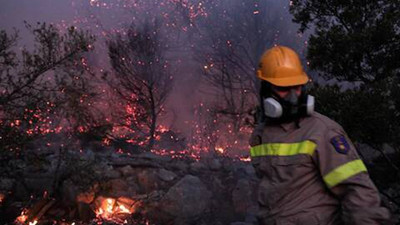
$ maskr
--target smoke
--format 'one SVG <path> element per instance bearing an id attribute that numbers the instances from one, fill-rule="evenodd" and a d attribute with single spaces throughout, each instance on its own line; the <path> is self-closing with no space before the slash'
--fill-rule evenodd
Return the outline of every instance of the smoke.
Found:
<path id="1" fill-rule="evenodd" d="M 52 0 L 20 0 L 16 1 L 0 0 L 0 28 L 9 31 L 15 29 L 19 30 L 20 42 L 20 47 L 29 45 L 33 42 L 24 27 L 24 20 L 29 23 L 44 22 L 54 24 L 61 30 L 73 26 L 88 30 L 97 36 L 96 51 L 89 56 L 89 63 L 99 71 L 108 71 L 110 68 L 105 41 L 117 33 L 123 34 L 126 27 L 133 23 L 139 25 L 148 19 L 158 18 L 163 24 L 163 33 L 165 37 L 165 46 L 169 48 L 167 55 L 174 72 L 174 88 L 168 100 L 166 108 L 168 114 L 161 122 L 168 126 L 172 126 L 186 133 L 191 133 L 187 125 L 189 121 L 193 120 L 193 110 L 196 105 L 210 100 L 210 96 L 204 93 L 207 87 L 202 81 L 202 64 L 195 59 L 196 49 L 211 47 L 202 45 L 206 44 L 208 26 L 228 25 L 232 19 L 232 15 L 221 16 L 226 21 L 209 21 L 213 16 L 220 13 L 229 12 L 247 13 L 247 16 L 263 16 L 274 22 L 270 28 L 274 38 L 273 43 L 267 43 L 253 55 L 255 59 L 267 48 L 274 44 L 280 44 L 287 45 L 298 50 L 301 56 L 304 56 L 304 43 L 305 37 L 300 37 L 297 33 L 297 26 L 291 22 L 292 18 L 288 11 L 289 1 L 228 0 L 87 0 L 83 1 L 77 0 L 56 1 Z M 267 4 L 268 13 L 263 12 L 260 6 Z M 252 35 L 252 31 L 247 32 Z"/>

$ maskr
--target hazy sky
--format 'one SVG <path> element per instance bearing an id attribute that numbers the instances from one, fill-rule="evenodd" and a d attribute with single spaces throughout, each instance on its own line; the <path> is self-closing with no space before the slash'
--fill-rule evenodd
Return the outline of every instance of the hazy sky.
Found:
<path id="1" fill-rule="evenodd" d="M 20 30 L 20 45 L 29 45 L 31 38 L 24 27 L 23 20 L 33 24 L 37 22 L 43 22 L 52 23 L 62 29 L 69 26 L 75 26 L 79 28 L 88 29 L 93 33 L 100 37 L 97 46 L 98 55 L 92 57 L 92 63 L 106 68 L 107 60 L 106 49 L 102 43 L 101 37 L 107 37 L 107 35 L 117 32 L 132 21 L 140 21 L 141 17 L 148 15 L 160 16 L 166 20 L 170 21 L 174 21 L 176 15 L 176 11 L 181 9 L 171 6 L 175 0 L 0 0 L 0 29 L 5 29 L 9 31 L 13 28 Z M 175 87 L 170 99 L 168 107 L 180 115 L 180 122 L 191 119 L 191 108 L 205 97 L 197 93 L 200 82 L 199 68 L 197 64 L 191 60 L 192 52 L 189 51 L 168 53 L 175 61 L 176 65 Z M 295 48 L 299 49 L 301 56 L 304 49 L 304 42 L 305 38 L 300 38 L 296 35 L 297 31 L 297 26 L 291 22 L 291 16 L 288 11 L 288 0 L 265 0 L 271 7 L 271 16 L 276 17 L 279 24 L 274 29 L 280 29 L 277 33 L 277 44 L 285 44 L 285 40 L 294 40 Z M 185 10 L 190 11 L 189 16 L 193 16 L 192 22 L 208 13 L 213 13 L 214 8 L 203 9 L 199 6 L 205 6 L 201 2 L 209 2 L 212 0 L 182 0 L 187 3 Z M 218 2 L 226 2 L 226 7 L 230 7 L 230 1 L 224 0 L 214 0 L 216 6 L 218 6 Z M 254 12 L 254 17 L 258 13 L 256 4 L 250 13 Z M 179 24 L 176 26 L 182 26 L 182 30 L 188 29 L 187 24 Z M 173 22 L 168 22 L 168 26 L 174 26 Z M 174 28 L 173 33 L 180 29 Z M 255 0 L 242 0 L 251 2 Z M 176 41 L 170 45 L 177 44 Z M 148 4 L 148 2 L 153 2 L 153 4 Z"/>

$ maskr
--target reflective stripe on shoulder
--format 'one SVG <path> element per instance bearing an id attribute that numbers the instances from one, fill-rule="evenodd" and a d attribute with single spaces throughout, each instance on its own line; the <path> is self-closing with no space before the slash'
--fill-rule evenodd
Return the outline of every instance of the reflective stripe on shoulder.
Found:
<path id="1" fill-rule="evenodd" d="M 349 162 L 336 168 L 324 176 L 323 179 L 329 188 L 333 187 L 351 177 L 359 173 L 363 172 L 367 172 L 367 170 L 363 162 L 359 159 L 357 159 Z"/>
<path id="2" fill-rule="evenodd" d="M 250 152 L 251 157 L 268 156 L 289 156 L 301 154 L 313 155 L 314 151 L 315 151 L 316 145 L 315 143 L 308 140 L 305 141 L 296 143 L 271 143 L 259 145 L 251 147 Z"/>

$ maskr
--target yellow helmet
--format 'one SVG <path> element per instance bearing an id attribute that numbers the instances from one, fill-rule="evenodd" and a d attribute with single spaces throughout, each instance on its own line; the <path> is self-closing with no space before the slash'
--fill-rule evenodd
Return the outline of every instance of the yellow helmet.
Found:
<path id="1" fill-rule="evenodd" d="M 276 46 L 266 51 L 261 58 L 259 66 L 257 73 L 258 78 L 266 81 L 276 86 L 290 86 L 301 85 L 306 84 L 309 80 L 308 76 L 304 71 L 300 60 L 296 52 L 289 48 L 284 46 Z"/>

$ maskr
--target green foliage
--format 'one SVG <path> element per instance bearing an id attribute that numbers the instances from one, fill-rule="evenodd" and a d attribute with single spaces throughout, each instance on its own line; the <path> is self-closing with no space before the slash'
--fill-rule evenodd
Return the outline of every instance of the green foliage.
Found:
<path id="1" fill-rule="evenodd" d="M 294 16 L 294 21 L 301 24 L 301 31 L 308 29 L 314 29 L 315 33 L 310 36 L 307 58 L 310 62 L 310 68 L 317 71 L 326 78 L 330 78 L 334 77 L 340 80 L 353 81 L 362 81 L 366 83 L 382 80 L 388 77 L 394 76 L 398 76 L 400 65 L 400 36 L 399 32 L 400 10 L 399 12 L 400 2 L 396 0 L 378 1 L 368 0 L 336 1 L 332 0 L 324 1 L 313 0 L 309 1 L 301 0 L 292 0 L 291 12 Z"/>
<path id="2" fill-rule="evenodd" d="M 343 126 L 352 139 L 374 146 L 380 145 L 384 143 L 389 143 L 397 147 L 400 143 L 400 123 L 399 102 L 393 101 L 393 94 L 398 96 L 399 88 L 398 83 L 386 80 L 367 87 L 365 86 L 358 88 L 343 90 L 337 85 L 320 86 L 316 84 L 310 91 L 317 98 L 316 109 L 323 114 L 329 116 Z"/>
<path id="3" fill-rule="evenodd" d="M 301 25 L 300 32 L 310 29 L 315 32 L 310 36 L 307 55 L 311 68 L 327 79 L 335 79 L 339 81 L 350 81 L 349 89 L 343 90 L 337 86 L 315 86 L 312 91 L 317 97 L 317 110 L 338 121 L 355 141 L 367 143 L 374 147 L 380 148 L 382 144 L 388 143 L 398 147 L 400 126 L 400 107 L 399 103 L 400 35 L 399 27 L 400 17 L 400 2 L 396 0 L 381 1 L 363 0 L 341 1 L 293 0 L 291 6 L 290 11 L 294 16 L 294 21 Z M 357 88 L 351 88 L 356 80 Z"/>

